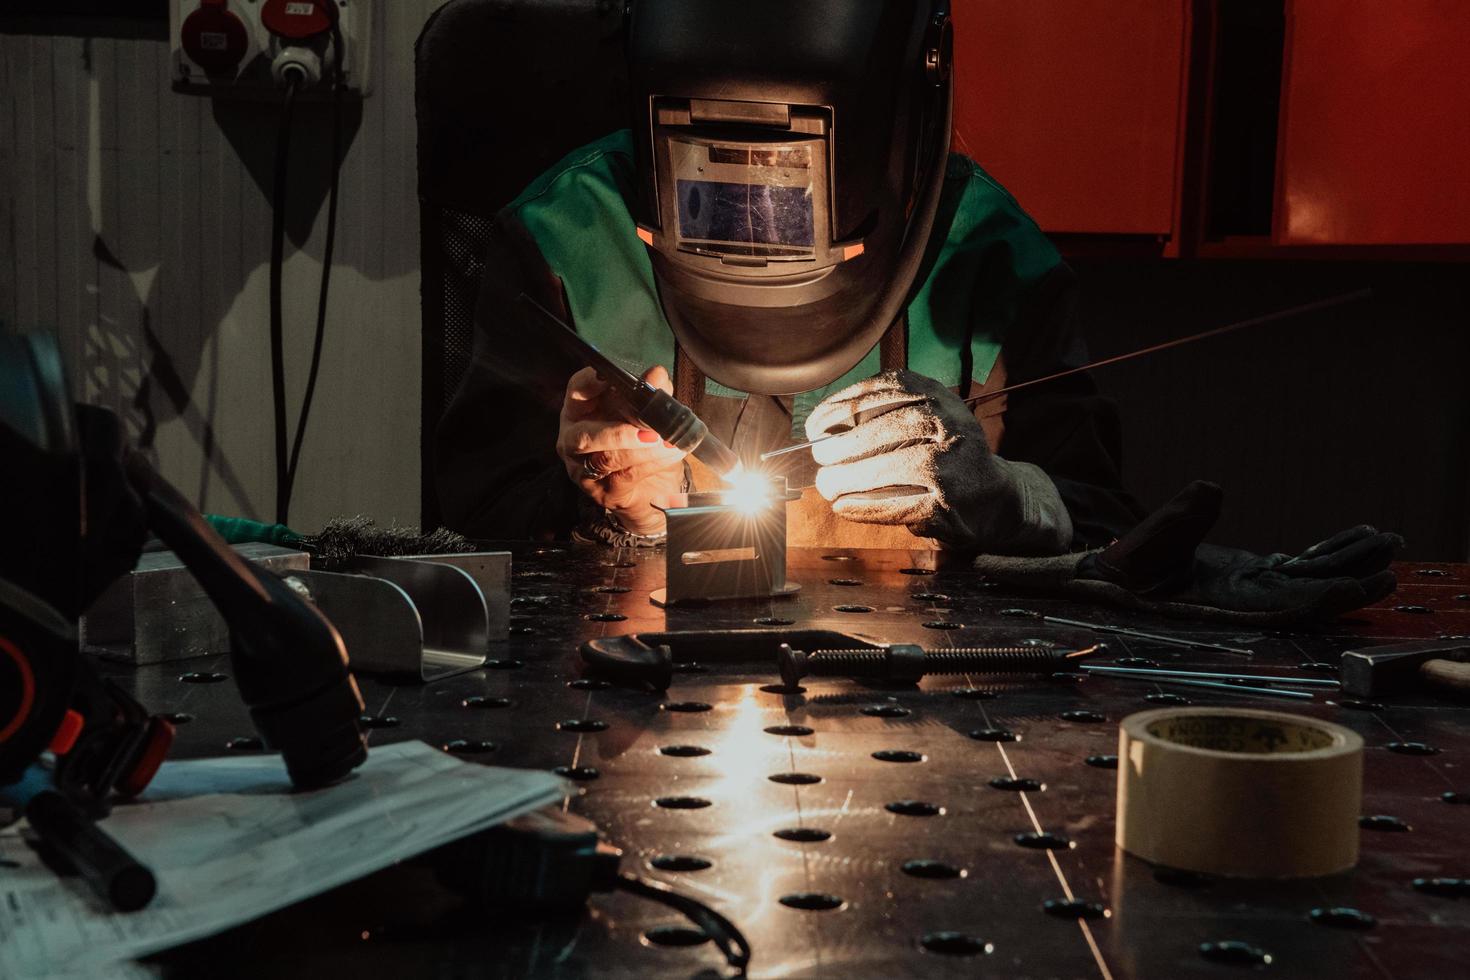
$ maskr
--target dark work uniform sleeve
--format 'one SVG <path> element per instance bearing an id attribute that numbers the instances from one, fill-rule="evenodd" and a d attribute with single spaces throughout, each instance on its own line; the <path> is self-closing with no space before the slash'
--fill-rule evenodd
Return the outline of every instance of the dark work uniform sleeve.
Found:
<path id="1" fill-rule="evenodd" d="M 517 298 L 523 291 L 567 320 L 560 282 L 550 271 L 530 238 L 513 219 L 500 218 L 492 230 L 475 317 L 471 363 L 437 430 L 435 449 L 435 476 L 445 525 L 476 539 L 548 539 L 566 537 L 576 524 L 581 493 L 569 479 L 554 449 L 566 382 L 580 366 L 552 343 L 545 328 L 530 321 Z"/>
<path id="2" fill-rule="evenodd" d="M 1121 427 L 1115 403 L 1100 395 L 1089 373 L 1082 373 L 1009 394 L 1000 453 L 1006 459 L 1035 463 L 1052 478 L 1074 525 L 1073 549 L 1104 546 L 1139 522 L 1145 513 L 1135 499 L 1123 489 L 1121 474 Z M 1086 364 L 1088 359 L 1077 312 L 1076 275 L 1063 263 L 1030 289 L 1014 323 L 1002 348 L 1010 386 Z"/>

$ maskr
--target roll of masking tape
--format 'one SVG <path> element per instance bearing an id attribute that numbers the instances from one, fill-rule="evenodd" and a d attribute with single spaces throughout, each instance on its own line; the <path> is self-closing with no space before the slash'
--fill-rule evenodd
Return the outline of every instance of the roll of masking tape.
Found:
<path id="1" fill-rule="evenodd" d="M 1324 875 L 1351 868 L 1357 862 L 1362 778 L 1363 738 L 1341 726 L 1307 717 L 1262 710 L 1222 708 L 1188 708 L 1147 711 L 1126 717 L 1121 723 L 1117 793 L 1116 843 L 1129 853 L 1167 867 L 1238 877 L 1287 878 Z"/>

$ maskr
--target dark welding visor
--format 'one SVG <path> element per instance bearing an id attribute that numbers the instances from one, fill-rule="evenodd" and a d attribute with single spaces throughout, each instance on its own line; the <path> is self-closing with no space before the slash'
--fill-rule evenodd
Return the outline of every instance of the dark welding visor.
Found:
<path id="1" fill-rule="evenodd" d="M 752 393 L 790 394 L 826 385 L 856 365 L 902 312 L 919 270 L 938 205 L 949 141 L 949 6 L 943 2 L 854 3 L 849 0 L 749 0 L 733 19 L 728 4 L 707 0 L 634 0 L 629 40 L 630 76 L 643 126 L 634 129 L 639 194 L 634 208 L 640 236 L 648 244 L 665 314 L 681 346 L 704 373 L 721 384 Z"/>

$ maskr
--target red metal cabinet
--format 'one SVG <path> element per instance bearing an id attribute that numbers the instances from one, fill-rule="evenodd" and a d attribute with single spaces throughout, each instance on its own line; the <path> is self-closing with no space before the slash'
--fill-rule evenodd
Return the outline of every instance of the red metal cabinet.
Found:
<path id="1" fill-rule="evenodd" d="M 1470 242 L 1470 0 L 1288 0 L 1287 44 L 1279 147 L 1276 240 L 1283 244 L 1450 244 Z"/>
<path id="2" fill-rule="evenodd" d="M 955 25 L 955 147 L 968 153 L 1010 190 L 1047 232 L 1168 235 L 1173 222 L 1187 28 L 1185 0 L 959 0 L 952 6 Z"/>

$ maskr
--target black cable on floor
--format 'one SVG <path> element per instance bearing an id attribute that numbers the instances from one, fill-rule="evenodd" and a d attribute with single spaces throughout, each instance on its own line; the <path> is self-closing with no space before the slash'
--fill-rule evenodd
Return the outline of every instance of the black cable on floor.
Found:
<path id="1" fill-rule="evenodd" d="M 272 201 L 272 241 L 269 283 L 269 311 L 276 478 L 276 523 L 287 523 L 290 492 L 288 467 L 286 404 L 285 398 L 282 278 L 285 237 L 286 205 L 289 147 L 296 100 L 301 79 L 300 72 L 290 72 L 287 76 L 278 131 Z"/>

